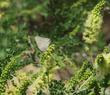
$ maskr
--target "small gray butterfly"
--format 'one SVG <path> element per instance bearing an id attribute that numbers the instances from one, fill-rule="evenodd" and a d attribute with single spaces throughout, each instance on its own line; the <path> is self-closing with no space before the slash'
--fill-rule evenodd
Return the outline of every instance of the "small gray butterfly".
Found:
<path id="1" fill-rule="evenodd" d="M 36 35 L 35 40 L 36 41 L 38 48 L 42 51 L 46 51 L 48 47 L 51 42 L 52 41 L 48 38 L 37 36 Z"/>

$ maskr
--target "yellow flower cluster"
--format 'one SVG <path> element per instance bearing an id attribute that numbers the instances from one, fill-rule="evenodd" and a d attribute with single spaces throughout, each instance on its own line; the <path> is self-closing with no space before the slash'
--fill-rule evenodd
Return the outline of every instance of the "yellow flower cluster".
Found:
<path id="1" fill-rule="evenodd" d="M 110 53 L 103 53 L 99 55 L 98 55 L 95 61 L 94 67 L 95 67 L 97 75 L 98 76 L 101 78 L 102 77 L 103 79 L 106 75 L 110 74 Z"/>
<path id="2" fill-rule="evenodd" d="M 42 56 L 41 57 L 41 61 L 40 59 L 41 64 L 44 64 L 48 62 L 51 58 L 52 54 L 55 49 L 55 45 L 53 44 L 49 46 L 47 50 L 47 52 L 46 50 Z"/>
<path id="3" fill-rule="evenodd" d="M 92 11 L 88 17 L 88 19 L 86 21 L 85 26 L 85 30 L 83 35 L 83 39 L 84 39 L 86 43 L 93 44 L 93 43 L 98 41 L 98 38 L 100 33 L 102 22 L 102 18 L 101 11 L 104 6 L 106 2 L 105 0 L 101 0 L 95 7 Z"/>

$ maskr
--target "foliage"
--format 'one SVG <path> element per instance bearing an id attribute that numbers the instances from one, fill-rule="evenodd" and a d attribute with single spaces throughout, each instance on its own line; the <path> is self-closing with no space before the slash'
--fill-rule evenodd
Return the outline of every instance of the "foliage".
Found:
<path id="1" fill-rule="evenodd" d="M 104 16 L 103 12 L 105 7 L 110 5 L 110 0 L 94 0 L 94 2 L 91 0 L 32 0 L 0 0 L 0 42 L 1 40 L 0 47 L 0 95 L 60 95 L 106 95 L 110 86 L 110 71 L 109 73 L 110 67 L 110 51 L 109 46 L 104 39 L 103 29 L 102 24 L 104 23 L 103 16 Z M 45 51 L 41 51 L 38 47 L 38 42 L 37 44 L 34 37 L 39 36 L 47 37 L 51 39 L 51 43 Z M 29 67 L 31 63 L 34 67 Z M 110 13 L 110 11 L 107 12 Z"/>
<path id="2" fill-rule="evenodd" d="M 49 87 L 50 95 L 64 95 L 65 94 L 64 90 L 65 92 L 64 83 L 61 81 L 53 80 L 49 83 Z"/>

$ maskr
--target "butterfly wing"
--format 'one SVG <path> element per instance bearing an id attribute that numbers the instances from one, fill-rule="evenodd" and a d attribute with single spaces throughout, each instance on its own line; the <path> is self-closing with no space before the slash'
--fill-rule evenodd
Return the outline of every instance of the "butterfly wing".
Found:
<path id="1" fill-rule="evenodd" d="M 42 37 L 38 36 L 36 36 L 35 39 L 36 42 L 38 47 L 41 51 L 46 51 L 48 47 L 51 42 L 49 38 Z"/>

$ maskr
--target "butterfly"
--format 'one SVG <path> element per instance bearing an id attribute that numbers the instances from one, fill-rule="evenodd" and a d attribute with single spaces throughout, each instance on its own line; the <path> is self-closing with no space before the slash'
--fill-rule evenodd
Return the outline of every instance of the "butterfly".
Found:
<path id="1" fill-rule="evenodd" d="M 35 38 L 36 43 L 38 47 L 41 51 L 46 51 L 51 42 L 52 41 L 48 38 L 37 36 Z"/>

